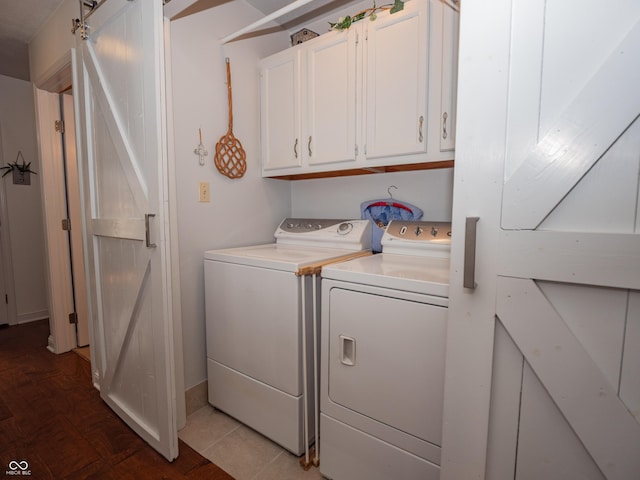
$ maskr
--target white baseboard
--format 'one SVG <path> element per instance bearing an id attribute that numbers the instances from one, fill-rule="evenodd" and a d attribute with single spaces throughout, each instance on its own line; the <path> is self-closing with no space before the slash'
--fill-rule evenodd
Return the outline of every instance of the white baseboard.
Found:
<path id="1" fill-rule="evenodd" d="M 49 318 L 49 314 L 48 310 L 41 310 L 43 311 L 32 312 L 25 314 L 21 314 L 16 317 L 16 324 L 23 324 L 35 321 L 47 319 Z"/>
<path id="2" fill-rule="evenodd" d="M 46 348 L 53 353 L 56 353 L 55 347 L 55 343 L 52 335 L 49 335 L 48 338 L 48 343 Z"/>

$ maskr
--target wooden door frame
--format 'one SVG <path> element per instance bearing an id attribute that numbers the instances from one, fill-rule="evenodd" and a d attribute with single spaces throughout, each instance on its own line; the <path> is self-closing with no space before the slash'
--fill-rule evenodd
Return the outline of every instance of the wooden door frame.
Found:
<path id="1" fill-rule="evenodd" d="M 60 119 L 59 95 L 35 88 L 36 119 L 38 131 L 38 143 L 41 171 L 41 186 L 42 192 L 46 258 L 47 264 L 50 334 L 47 347 L 54 353 L 63 353 L 77 347 L 75 326 L 69 322 L 69 314 L 73 312 L 73 298 L 70 255 L 68 233 L 62 229 L 61 221 L 67 217 L 62 142 L 61 135 L 54 130 L 54 122 Z M 49 95 L 55 95 L 55 99 Z"/>

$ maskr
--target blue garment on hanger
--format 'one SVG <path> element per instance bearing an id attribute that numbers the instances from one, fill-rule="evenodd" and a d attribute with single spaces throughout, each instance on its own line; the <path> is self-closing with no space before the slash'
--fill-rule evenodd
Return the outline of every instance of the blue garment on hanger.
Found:
<path id="1" fill-rule="evenodd" d="M 366 201 L 361 204 L 361 219 L 369 219 L 372 223 L 371 231 L 372 233 L 372 252 L 377 253 L 382 252 L 381 239 L 388 223 L 392 220 L 420 220 L 423 214 L 421 209 L 408 203 L 399 201 L 391 198 Z"/>

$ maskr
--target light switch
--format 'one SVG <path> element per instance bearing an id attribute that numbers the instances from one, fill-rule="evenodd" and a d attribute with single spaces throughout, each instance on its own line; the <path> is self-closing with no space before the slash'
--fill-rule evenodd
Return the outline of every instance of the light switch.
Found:
<path id="1" fill-rule="evenodd" d="M 199 185 L 199 202 L 206 202 L 206 203 L 210 202 L 210 187 L 208 182 L 200 182 Z"/>

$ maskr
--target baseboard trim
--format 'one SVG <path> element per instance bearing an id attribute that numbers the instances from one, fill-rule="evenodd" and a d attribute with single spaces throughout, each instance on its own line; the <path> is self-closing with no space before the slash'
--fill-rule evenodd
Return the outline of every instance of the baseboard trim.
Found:
<path id="1" fill-rule="evenodd" d="M 16 321 L 18 325 L 32 322 L 42 320 L 49 319 L 49 313 L 46 309 L 41 311 L 33 312 L 26 314 L 21 314 L 17 316 Z"/>
<path id="2" fill-rule="evenodd" d="M 186 413 L 187 417 L 196 411 L 208 404 L 208 381 L 204 379 L 204 381 L 186 390 L 185 394 L 186 404 Z"/>

